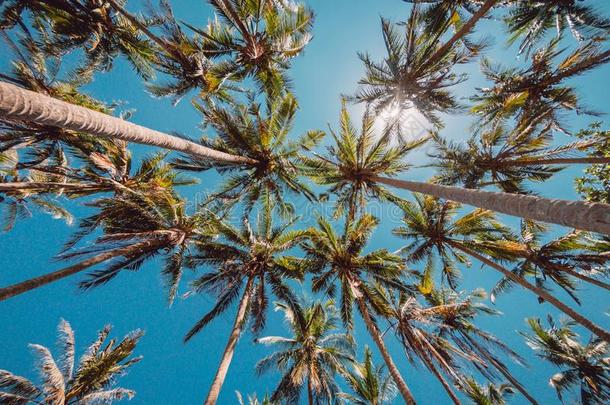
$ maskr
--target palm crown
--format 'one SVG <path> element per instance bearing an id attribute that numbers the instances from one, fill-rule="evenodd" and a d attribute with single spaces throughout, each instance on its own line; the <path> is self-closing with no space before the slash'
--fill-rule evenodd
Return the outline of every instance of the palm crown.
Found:
<path id="1" fill-rule="evenodd" d="M 405 27 L 405 33 L 401 34 L 397 25 L 382 18 L 382 30 L 387 56 L 382 62 L 374 62 L 367 53 L 359 55 L 365 66 L 366 74 L 360 81 L 361 88 L 352 99 L 372 105 L 377 113 L 387 109 L 397 109 L 402 110 L 414 108 L 433 124 L 438 127 L 443 125 L 437 113 L 454 113 L 460 109 L 460 105 L 451 92 L 447 89 L 465 80 L 467 76 L 454 73 L 453 68 L 457 65 L 469 62 L 482 48 L 482 44 L 471 44 L 467 47 L 459 43 L 455 43 L 441 54 L 437 54 L 441 38 L 451 25 L 446 22 L 437 32 L 420 31 L 423 18 L 419 8 L 414 6 Z"/>
<path id="2" fill-rule="evenodd" d="M 607 342 L 597 338 L 591 339 L 585 346 L 578 341 L 578 336 L 572 329 L 573 324 L 569 322 L 557 324 L 549 317 L 549 328 L 544 328 L 539 319 L 527 319 L 533 334 L 523 334 L 529 346 L 537 352 L 538 356 L 550 362 L 557 367 L 562 367 L 561 371 L 551 377 L 550 384 L 555 388 L 560 399 L 564 391 L 578 388 L 581 404 L 600 404 L 607 403 L 610 399 L 610 367 L 608 361 L 609 348 Z"/>
<path id="3" fill-rule="evenodd" d="M 29 345 L 39 358 L 38 365 L 42 384 L 38 387 L 26 378 L 15 375 L 5 370 L 0 370 L 0 397 L 0 401 L 4 404 L 20 405 L 30 403 L 62 404 L 99 403 L 108 404 L 125 398 L 130 399 L 135 395 L 135 391 L 114 386 L 117 378 L 124 375 L 131 366 L 141 360 L 141 356 L 129 359 L 144 332 L 134 331 L 117 343 L 115 339 L 105 342 L 112 328 L 107 326 L 99 332 L 98 337 L 88 348 L 75 365 L 75 344 L 74 333 L 69 323 L 63 320 L 58 325 L 58 344 L 61 354 L 56 362 L 48 348 L 37 344 Z"/>
<path id="4" fill-rule="evenodd" d="M 257 343 L 278 347 L 279 350 L 258 362 L 256 368 L 258 373 L 263 373 L 276 368 L 282 373 L 282 377 L 271 397 L 271 401 L 277 401 L 284 400 L 288 403 L 299 403 L 300 394 L 303 387 L 307 384 L 308 396 L 318 404 L 328 403 L 334 400 L 338 392 L 338 387 L 334 379 L 336 373 L 344 371 L 349 363 L 353 362 L 353 350 L 354 342 L 347 334 L 335 333 L 339 326 L 333 301 L 326 301 L 309 304 L 289 305 L 282 303 L 276 303 L 276 310 L 284 312 L 285 321 L 291 332 L 291 337 L 270 336 L 257 339 Z"/>

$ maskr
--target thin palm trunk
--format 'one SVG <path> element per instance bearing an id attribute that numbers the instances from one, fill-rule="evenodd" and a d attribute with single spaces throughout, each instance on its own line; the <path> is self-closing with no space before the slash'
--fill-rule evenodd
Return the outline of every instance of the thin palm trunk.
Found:
<path id="1" fill-rule="evenodd" d="M 542 158 L 536 159 L 520 159 L 504 161 L 497 164 L 502 167 L 518 166 L 539 165 L 556 165 L 579 164 L 610 164 L 610 157 L 586 157 L 582 158 L 562 158 L 546 159 Z"/>
<path id="2" fill-rule="evenodd" d="M 414 398 L 387 350 L 380 333 L 378 329 L 371 318 L 363 298 L 357 296 L 356 301 L 363 318 L 371 336 L 375 342 L 383 357 L 387 367 L 403 398 L 408 405 L 415 405 L 416 403 Z"/>
<path id="3" fill-rule="evenodd" d="M 575 311 L 544 290 L 533 285 L 524 279 L 486 257 L 469 248 L 458 242 L 449 240 L 448 243 L 453 247 L 467 254 L 498 271 L 511 280 L 526 289 L 532 292 L 560 310 L 587 329 L 605 341 L 610 342 L 610 333 Z"/>
<path id="4" fill-rule="evenodd" d="M 437 59 L 441 58 L 454 44 L 462 38 L 470 33 L 480 19 L 483 18 L 498 1 L 499 0 L 487 0 L 458 31 L 429 58 L 426 64 L 428 66 L 435 63 Z"/>
<path id="5" fill-rule="evenodd" d="M 253 278 L 250 277 L 247 281 L 243 296 L 240 301 L 234 324 L 218 368 L 204 405 L 214 405 L 217 401 L 223 384 L 225 379 L 234 354 L 235 348 L 241 334 L 242 328 L 246 318 L 247 309 L 249 304 L 251 293 Z"/>
<path id="6" fill-rule="evenodd" d="M 371 180 L 387 185 L 433 196 L 505 214 L 544 222 L 557 224 L 577 229 L 590 231 L 610 235 L 610 208 L 609 204 L 541 198 L 535 196 L 497 192 L 493 192 L 427 183 L 401 180 L 376 176 L 372 176 Z"/>
<path id="7" fill-rule="evenodd" d="M 538 403 L 521 384 L 517 379 L 513 377 L 511 373 L 508 371 L 504 365 L 499 363 L 494 357 L 489 355 L 486 349 L 480 346 L 472 337 L 467 334 L 463 334 L 466 340 L 477 349 L 485 358 L 488 361 L 520 392 L 524 395 L 529 402 L 534 405 L 538 405 Z"/>
<path id="8" fill-rule="evenodd" d="M 188 140 L 143 127 L 103 113 L 78 106 L 4 82 L 0 82 L 0 118 L 11 120 L 31 122 L 41 125 L 54 126 L 99 136 L 110 139 L 119 139 L 130 142 L 156 146 L 180 152 L 205 159 L 236 164 L 252 164 L 256 161 L 246 157 L 232 155 L 212 149 Z"/>
<path id="9" fill-rule="evenodd" d="M 2 301 L 62 279 L 78 273 L 100 263 L 110 260 L 117 257 L 130 255 L 139 251 L 148 250 L 159 246 L 162 242 L 156 239 L 140 242 L 132 245 L 111 250 L 97 255 L 73 265 L 57 271 L 27 280 L 17 284 L 0 289 L 0 301 Z"/>

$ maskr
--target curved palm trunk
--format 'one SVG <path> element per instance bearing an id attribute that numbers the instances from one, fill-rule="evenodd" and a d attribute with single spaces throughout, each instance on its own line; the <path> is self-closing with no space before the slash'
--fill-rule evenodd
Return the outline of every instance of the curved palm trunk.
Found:
<path id="1" fill-rule="evenodd" d="M 125 141 L 161 147 L 206 159 L 235 164 L 252 164 L 256 161 L 246 157 L 232 155 L 211 149 L 191 141 L 140 126 L 103 113 L 78 106 L 4 82 L 0 82 L 0 117 L 4 119 L 31 122 L 41 125 L 53 126 L 91 134 L 110 139 L 120 139 Z"/>
<path id="2" fill-rule="evenodd" d="M 542 298 L 573 319 L 591 332 L 607 342 L 610 342 L 610 333 L 578 313 L 544 290 L 533 285 L 521 277 L 506 269 L 488 258 L 465 246 L 460 243 L 453 241 L 447 241 L 451 246 L 467 254 L 498 271 L 511 280 Z"/>
<path id="3" fill-rule="evenodd" d="M 415 405 L 416 403 L 409 389 L 392 359 L 378 330 L 371 318 L 365 303 L 362 297 L 356 297 L 356 301 L 363 318 L 371 336 L 375 342 L 382 355 L 390 373 L 400 392 L 403 398 L 408 405 Z"/>
<path id="4" fill-rule="evenodd" d="M 427 65 L 432 64 L 445 53 L 459 40 L 470 33 L 480 19 L 483 18 L 498 1 L 499 0 L 487 0 L 459 30 L 429 58 Z"/>
<path id="5" fill-rule="evenodd" d="M 207 397 L 204 403 L 206 405 L 212 405 L 216 404 L 219 395 L 226 376 L 238 341 L 241 334 L 242 328 L 246 318 L 246 312 L 249 304 L 253 279 L 250 277 L 247 281 L 243 296 L 240 301 L 238 309 L 231 333 L 212 384 Z"/>
<path id="6" fill-rule="evenodd" d="M 477 348 L 477 349 L 485 358 L 488 361 L 525 397 L 530 403 L 534 405 L 538 405 L 537 402 L 521 384 L 506 368 L 504 365 L 499 363 L 494 357 L 489 355 L 487 350 L 479 345 L 477 341 L 467 334 L 463 334 L 470 344 Z"/>
<path id="7" fill-rule="evenodd" d="M 556 165 L 579 164 L 610 164 L 610 157 L 585 157 L 583 158 L 572 158 L 534 159 L 522 159 L 510 160 L 502 162 L 498 165 L 503 167 L 510 166 L 517 166 L 540 165 L 549 165 L 551 164 Z"/>
<path id="8" fill-rule="evenodd" d="M 391 186 L 429 195 L 477 207 L 510 215 L 544 222 L 557 224 L 577 229 L 590 231 L 610 235 L 610 205 L 607 204 L 542 198 L 537 196 L 485 191 L 449 186 L 445 186 L 428 183 L 400 180 L 376 176 L 372 176 L 372 180 Z"/>
<path id="9" fill-rule="evenodd" d="M 151 249 L 156 247 L 162 243 L 158 240 L 148 240 L 136 244 L 111 250 L 97 255 L 66 268 L 16 284 L 0 289 L 0 301 L 8 299 L 26 292 L 46 285 L 78 273 L 95 265 L 120 256 L 129 255 L 139 251 Z"/>

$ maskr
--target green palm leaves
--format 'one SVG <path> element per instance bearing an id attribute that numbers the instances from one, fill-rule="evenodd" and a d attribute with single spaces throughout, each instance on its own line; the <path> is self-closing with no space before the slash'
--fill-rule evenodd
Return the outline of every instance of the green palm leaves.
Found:
<path id="1" fill-rule="evenodd" d="M 386 131 L 378 138 L 374 130 L 374 116 L 364 115 L 360 132 L 355 128 L 344 103 L 341 111 L 339 132 L 330 131 L 336 144 L 329 146 L 326 156 L 315 154 L 313 158 L 308 157 L 303 159 L 306 169 L 305 173 L 315 182 L 321 185 L 330 186 L 329 192 L 322 197 L 327 197 L 331 194 L 336 195 L 335 210 L 334 217 L 340 217 L 347 211 L 348 218 L 352 219 L 365 208 L 368 201 L 373 198 L 383 201 L 398 202 L 402 200 L 373 179 L 374 176 L 394 176 L 406 170 L 411 166 L 404 160 L 410 152 L 423 144 L 428 139 L 424 138 L 408 141 L 403 141 L 400 134 Z M 396 145 L 392 147 L 393 140 Z"/>
<path id="2" fill-rule="evenodd" d="M 37 386 L 26 378 L 15 375 L 5 370 L 0 370 L 0 400 L 3 404 L 18 405 L 30 403 L 60 404 L 67 403 L 110 403 L 124 399 L 130 399 L 135 395 L 135 391 L 115 386 L 117 378 L 123 376 L 132 365 L 140 361 L 141 357 L 130 358 L 144 332 L 134 331 L 117 343 L 116 339 L 106 342 L 112 327 L 107 326 L 99 332 L 98 337 L 87 349 L 76 364 L 75 359 L 75 342 L 74 333 L 69 323 L 63 320 L 58 325 L 58 348 L 61 352 L 60 356 L 54 359 L 49 349 L 36 343 L 30 346 L 38 358 L 37 368 L 41 377 L 41 385 Z"/>
<path id="3" fill-rule="evenodd" d="M 599 339 L 592 339 L 585 345 L 579 342 L 578 336 L 572 329 L 572 324 L 568 322 L 557 324 L 549 317 L 549 328 L 544 328 L 539 319 L 527 319 L 533 334 L 523 334 L 529 346 L 537 352 L 538 356 L 548 361 L 557 367 L 561 368 L 560 372 L 552 376 L 549 382 L 555 388 L 560 399 L 566 391 L 576 390 L 578 396 L 582 404 L 602 404 L 610 400 L 610 367 L 608 363 L 608 343 Z"/>
<path id="4" fill-rule="evenodd" d="M 315 199 L 314 195 L 307 185 L 299 179 L 304 173 L 301 162 L 304 158 L 302 153 L 316 146 L 324 135 L 321 131 L 311 131 L 294 140 L 288 140 L 298 106 L 295 97 L 288 93 L 281 96 L 269 97 L 264 107 L 254 102 L 248 105 L 236 105 L 229 107 L 223 107 L 208 103 L 196 106 L 206 119 L 207 124 L 216 131 L 218 137 L 213 140 L 204 139 L 203 143 L 221 151 L 250 158 L 256 163 L 243 167 L 233 165 L 213 164 L 220 172 L 237 173 L 229 178 L 213 196 L 228 201 L 244 200 L 246 206 L 245 213 L 250 212 L 253 206 L 265 196 L 269 196 L 282 214 L 291 214 L 294 208 L 284 200 L 284 192 L 301 194 L 310 199 Z M 199 161 L 193 158 L 177 159 L 175 167 L 189 170 L 204 170 L 210 167 L 210 161 Z"/>
<path id="5" fill-rule="evenodd" d="M 256 368 L 258 373 L 264 373 L 272 369 L 278 369 L 282 376 L 271 397 L 271 401 L 286 401 L 286 403 L 299 403 L 301 391 L 306 387 L 310 403 L 322 404 L 334 400 L 339 390 L 334 378 L 338 372 L 342 372 L 353 360 L 354 342 L 349 335 L 337 332 L 339 324 L 333 301 L 308 304 L 287 305 L 283 303 L 276 303 L 276 310 L 284 312 L 285 321 L 291 333 L 290 337 L 271 336 L 259 338 L 255 342 L 278 348 L 276 352 L 258 362 Z"/>
<path id="6" fill-rule="evenodd" d="M 436 32 L 421 32 L 417 29 L 424 21 L 419 8 L 414 6 L 405 27 L 405 34 L 400 32 L 400 27 L 382 18 L 382 31 L 387 54 L 382 62 L 374 62 L 368 54 L 359 55 L 365 66 L 366 75 L 360 80 L 361 89 L 353 96 L 353 100 L 371 105 L 377 113 L 387 109 L 397 108 L 401 110 L 415 109 L 434 125 L 438 127 L 443 125 L 437 113 L 454 113 L 460 110 L 460 105 L 448 88 L 465 80 L 466 76 L 454 73 L 454 66 L 468 62 L 474 58 L 482 48 L 482 44 L 471 44 L 467 47 L 459 44 L 454 44 L 438 53 L 441 47 L 441 38 L 451 26 L 447 20 Z"/>

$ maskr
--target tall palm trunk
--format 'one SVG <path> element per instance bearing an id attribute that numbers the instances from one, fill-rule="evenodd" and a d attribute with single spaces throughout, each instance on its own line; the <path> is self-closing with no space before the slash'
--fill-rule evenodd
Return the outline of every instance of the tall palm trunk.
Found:
<path id="1" fill-rule="evenodd" d="M 487 0 L 459 30 L 428 59 L 428 63 L 426 65 L 434 64 L 440 58 L 459 40 L 470 33 L 480 19 L 483 18 L 498 1 L 499 0 Z"/>
<path id="2" fill-rule="evenodd" d="M 31 122 L 41 125 L 54 126 L 108 138 L 161 147 L 206 159 L 235 164 L 252 164 L 256 161 L 246 157 L 232 155 L 209 148 L 188 140 L 143 127 L 103 113 L 78 106 L 4 82 L 0 82 L 0 118 L 11 120 Z"/>
<path id="3" fill-rule="evenodd" d="M 494 367 L 497 370 L 532 404 L 534 405 L 538 405 L 537 401 L 535 400 L 516 378 L 508 371 L 504 365 L 499 363 L 493 356 L 489 355 L 488 351 L 484 348 L 480 346 L 476 340 L 466 333 L 462 334 L 467 341 L 473 346 L 484 356 L 486 360 L 490 362 Z"/>
<path id="4" fill-rule="evenodd" d="M 46 285 L 78 273 L 95 265 L 109 260 L 118 257 L 132 254 L 139 251 L 155 248 L 163 243 L 159 240 L 155 239 L 141 242 L 132 245 L 111 250 L 97 255 L 73 265 L 57 271 L 27 280 L 17 284 L 0 289 L 0 301 L 8 299 L 26 292 Z"/>
<path id="5" fill-rule="evenodd" d="M 519 217 L 567 226 L 577 229 L 590 231 L 610 235 L 610 204 L 552 199 L 526 195 L 497 192 L 493 192 L 427 183 L 401 180 L 376 176 L 372 176 L 371 180 L 387 185 L 462 203 L 485 209 Z"/>
<path id="6" fill-rule="evenodd" d="M 505 268 L 499 265 L 495 262 L 458 242 L 449 240 L 447 243 L 453 247 L 467 254 L 498 271 L 515 283 L 532 292 L 560 310 L 587 329 L 605 341 L 610 343 L 610 333 L 575 311 L 547 292 L 543 289 L 535 286 L 530 283 L 523 278 L 517 275 Z"/>
<path id="7" fill-rule="evenodd" d="M 403 398 L 408 405 L 415 405 L 416 403 L 414 398 L 387 350 L 385 344 L 377 327 L 371 318 L 363 298 L 361 296 L 356 297 L 356 301 L 363 318 L 371 336 L 375 342 L 383 357 L 387 367 Z"/>
<path id="8" fill-rule="evenodd" d="M 102 185 L 93 183 L 72 183 L 50 182 L 11 182 L 7 183 L 0 183 L 0 192 L 36 191 L 45 191 L 50 192 L 62 189 L 71 190 L 105 190 L 109 188 Z"/>
<path id="9" fill-rule="evenodd" d="M 537 165 L 549 165 L 551 164 L 556 165 L 579 164 L 610 164 L 610 157 L 584 157 L 582 158 L 561 158 L 545 159 L 541 158 L 527 159 L 522 159 L 508 160 L 500 163 L 497 165 L 503 167 Z"/>
<path id="10" fill-rule="evenodd" d="M 238 309 L 231 333 L 212 384 L 207 397 L 204 403 L 206 405 L 213 405 L 217 402 L 220 392 L 228 371 L 238 341 L 241 334 L 242 328 L 246 318 L 247 309 L 250 301 L 253 279 L 251 276 L 247 281 L 243 296 L 240 301 Z"/>

